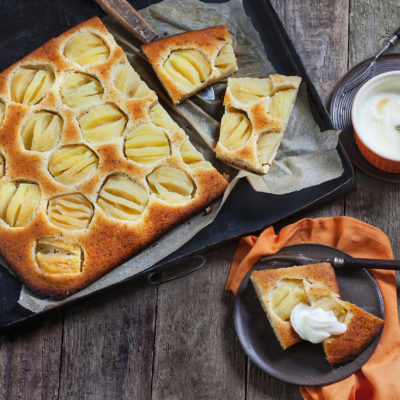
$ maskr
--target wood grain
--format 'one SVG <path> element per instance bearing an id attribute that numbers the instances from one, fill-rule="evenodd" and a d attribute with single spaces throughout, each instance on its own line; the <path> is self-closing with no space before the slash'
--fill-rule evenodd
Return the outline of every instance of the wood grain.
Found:
<path id="1" fill-rule="evenodd" d="M 382 48 L 385 42 L 400 25 L 400 15 L 399 2 L 395 0 L 375 1 L 352 0 L 350 4 L 349 37 L 349 68 L 366 58 L 373 56 Z M 398 52 L 400 47 L 394 50 Z"/>
<path id="2" fill-rule="evenodd" d="M 248 372 L 247 394 L 246 399 L 251 400 L 281 400 L 301 400 L 302 398 L 298 386 L 285 383 L 266 374 L 249 361 Z"/>
<path id="3" fill-rule="evenodd" d="M 289 34 L 312 80 L 324 101 L 327 102 L 331 92 L 339 78 L 347 71 L 348 16 L 349 0 L 310 0 L 306 1 L 300 0 L 272 0 L 273 5 L 284 23 Z"/>
<path id="4" fill-rule="evenodd" d="M 321 1 L 317 0 L 270 0 L 275 8 L 290 36 L 314 84 L 325 104 L 328 104 L 331 93 L 340 77 L 347 71 L 348 44 L 348 22 L 349 0 L 339 0 L 335 1 L 325 0 Z M 294 222 L 304 217 L 313 218 L 344 215 L 345 199 L 341 198 L 336 200 L 320 204 L 306 211 L 286 219 L 284 225 Z"/>
<path id="5" fill-rule="evenodd" d="M 398 239 L 400 234 L 400 225 L 398 217 L 400 213 L 400 185 L 383 182 L 367 176 L 356 170 L 356 185 L 357 191 L 352 192 L 347 198 L 346 207 L 346 214 L 353 216 L 382 229 L 388 236 L 392 244 L 395 258 L 400 258 L 400 243 Z M 374 54 L 381 47 L 383 43 L 399 25 L 400 17 L 400 10 L 397 0 L 388 0 L 380 2 L 353 0 L 351 4 L 349 42 L 349 67 Z M 399 51 L 399 46 L 394 50 Z"/>
<path id="6" fill-rule="evenodd" d="M 64 327 L 64 336 L 61 363 L 60 400 L 81 399 L 89 400 L 130 399 L 138 400 L 151 398 L 151 384 L 156 296 L 157 288 L 149 285 L 144 281 L 140 281 L 134 284 L 128 284 L 98 299 L 94 299 L 85 303 L 66 312 Z"/>
<path id="7" fill-rule="evenodd" d="M 60 360 L 63 323 L 63 317 L 62 313 L 54 317 L 48 318 L 47 322 L 39 322 L 35 325 L 23 328 L 6 336 L 0 336 L 0 400 L 26 399 L 51 400 L 58 398 Z"/>
<path id="8" fill-rule="evenodd" d="M 318 1 L 286 0 L 282 1 L 272 0 L 273 5 L 281 18 L 311 78 L 323 100 L 327 103 L 331 92 L 339 78 L 347 71 L 347 43 L 348 21 L 348 0 L 332 1 L 328 0 Z M 302 399 L 297 386 L 284 383 L 264 373 L 249 361 L 247 380 L 246 400 L 277 399 Z M 342 198 L 313 208 L 307 211 L 289 218 L 279 224 L 276 229 L 305 217 L 313 218 L 343 215 L 345 208 L 345 199 Z"/>
<path id="9" fill-rule="evenodd" d="M 230 245 L 206 254 L 207 264 L 204 268 L 184 278 L 159 286 L 158 298 L 153 385 L 153 399 L 173 400 L 184 399 L 245 399 L 245 371 L 246 359 L 235 335 L 232 316 L 233 295 L 224 291 L 224 286 L 235 247 L 235 245 Z"/>

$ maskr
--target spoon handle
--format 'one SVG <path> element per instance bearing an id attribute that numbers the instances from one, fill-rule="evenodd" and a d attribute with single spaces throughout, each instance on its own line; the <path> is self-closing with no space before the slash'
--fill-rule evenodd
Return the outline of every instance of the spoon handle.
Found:
<path id="1" fill-rule="evenodd" d="M 357 258 L 346 258 L 334 257 L 326 261 L 331 263 L 335 268 L 342 267 L 352 267 L 359 268 L 361 267 L 366 268 L 381 269 L 400 270 L 400 260 L 375 259 Z"/>

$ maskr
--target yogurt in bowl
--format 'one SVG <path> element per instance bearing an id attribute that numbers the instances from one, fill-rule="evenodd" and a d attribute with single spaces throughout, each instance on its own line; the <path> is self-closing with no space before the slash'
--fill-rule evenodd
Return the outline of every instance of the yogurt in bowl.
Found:
<path id="1" fill-rule="evenodd" d="M 394 71 L 379 75 L 365 83 L 358 92 L 353 102 L 351 115 L 354 131 L 356 143 L 362 155 L 373 165 L 378 168 L 387 172 L 396 173 L 400 173 L 400 71 Z"/>

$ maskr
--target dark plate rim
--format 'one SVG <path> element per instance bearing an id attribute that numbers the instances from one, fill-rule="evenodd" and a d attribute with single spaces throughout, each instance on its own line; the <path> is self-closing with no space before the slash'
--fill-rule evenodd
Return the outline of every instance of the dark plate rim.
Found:
<path id="1" fill-rule="evenodd" d="M 253 358 L 247 347 L 247 343 L 244 342 L 242 337 L 239 333 L 238 321 L 240 320 L 239 315 L 239 301 L 242 294 L 247 288 L 250 281 L 250 275 L 257 266 L 259 262 L 259 260 L 247 273 L 243 279 L 236 294 L 233 309 L 233 316 L 235 332 L 243 350 L 247 356 L 256 366 L 269 375 L 284 382 L 301 386 L 306 386 L 310 387 L 327 385 L 335 383 L 344 379 L 351 375 L 362 367 L 369 359 L 375 351 L 378 344 L 379 344 L 383 330 L 380 333 L 374 340 L 362 353 L 368 349 L 369 353 L 363 363 L 355 368 L 349 370 L 338 377 L 317 382 L 313 382 L 299 381 L 295 379 L 288 379 L 284 372 L 280 373 L 276 373 L 276 369 L 270 368 L 272 369 L 266 368 Z M 343 255 L 343 256 L 352 258 L 352 256 L 341 250 L 331 246 L 314 243 L 304 243 L 282 247 L 277 254 L 283 250 L 290 249 L 294 249 L 300 247 L 319 247 L 323 249 L 333 249 Z M 367 269 L 362 268 L 375 289 L 381 310 L 383 318 L 385 318 L 385 311 L 383 298 L 379 287 L 376 281 Z"/>

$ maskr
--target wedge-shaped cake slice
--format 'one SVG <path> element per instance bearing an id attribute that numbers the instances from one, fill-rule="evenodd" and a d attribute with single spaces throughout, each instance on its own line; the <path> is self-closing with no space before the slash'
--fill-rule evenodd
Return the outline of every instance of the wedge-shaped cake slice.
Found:
<path id="1" fill-rule="evenodd" d="M 337 293 L 333 292 L 324 285 L 317 283 L 311 283 L 305 280 L 305 287 L 306 295 L 309 303 L 314 308 L 321 308 L 327 311 L 333 311 L 338 321 L 346 325 L 347 329 L 343 334 L 332 336 L 324 340 L 323 345 L 327 361 L 334 366 L 342 365 L 351 361 L 367 347 L 379 333 L 383 327 L 384 321 L 351 303 L 340 299 Z"/>
<path id="2" fill-rule="evenodd" d="M 338 294 L 339 292 L 334 271 L 330 264 L 326 263 L 321 263 L 303 266 L 255 271 L 251 274 L 251 279 L 257 295 L 272 327 L 277 338 L 284 350 L 302 340 L 294 330 L 290 322 L 290 316 L 293 309 L 297 304 L 308 302 L 304 284 L 305 280 L 311 283 L 322 284 L 329 288 L 331 292 Z"/>
<path id="3" fill-rule="evenodd" d="M 142 46 L 142 50 L 147 57 L 158 77 L 174 103 L 178 104 L 203 88 L 223 78 L 237 70 L 236 60 L 232 46 L 232 39 L 225 26 L 219 26 L 183 33 L 158 40 Z"/>
<path id="4" fill-rule="evenodd" d="M 215 150 L 217 157 L 226 163 L 238 168 L 244 169 L 254 173 L 263 174 L 267 173 L 274 159 L 289 120 L 296 98 L 301 79 L 296 76 L 286 76 L 273 74 L 266 78 L 229 78 L 224 100 L 225 112 L 221 122 L 219 141 L 216 146 Z"/>

